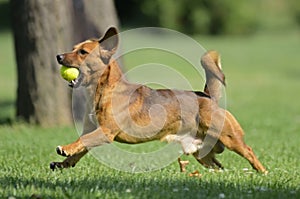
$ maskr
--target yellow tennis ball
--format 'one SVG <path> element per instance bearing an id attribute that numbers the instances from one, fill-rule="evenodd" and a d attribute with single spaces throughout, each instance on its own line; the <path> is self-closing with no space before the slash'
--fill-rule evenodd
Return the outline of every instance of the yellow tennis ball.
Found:
<path id="1" fill-rule="evenodd" d="M 70 82 L 71 81 L 75 79 L 79 76 L 79 70 L 76 68 L 69 67 L 63 66 L 62 66 L 60 70 L 60 73 L 62 77 L 66 80 Z"/>

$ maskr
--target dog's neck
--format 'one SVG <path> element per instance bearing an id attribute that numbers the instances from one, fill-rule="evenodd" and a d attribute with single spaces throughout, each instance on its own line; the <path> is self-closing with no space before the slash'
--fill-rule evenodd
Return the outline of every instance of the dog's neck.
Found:
<path id="1" fill-rule="evenodd" d="M 86 90 L 89 96 L 89 97 L 94 98 L 95 94 L 95 92 L 99 92 L 99 89 L 103 89 L 103 87 L 111 86 L 116 83 L 120 83 L 120 81 L 123 81 L 122 72 L 118 65 L 118 64 L 115 60 L 111 60 L 109 64 L 106 66 L 104 70 L 100 71 L 98 71 L 92 75 L 94 76 L 91 81 L 86 87 Z"/>
<path id="2" fill-rule="evenodd" d="M 116 60 L 111 60 L 100 76 L 98 80 L 96 90 L 108 88 L 106 87 L 112 87 L 116 84 L 122 84 L 125 80 L 123 76 L 123 74 Z"/>
<path id="3" fill-rule="evenodd" d="M 100 101 L 102 98 L 106 90 L 112 91 L 114 89 L 112 88 L 118 87 L 126 83 L 126 81 L 120 68 L 117 62 L 118 61 L 112 60 L 110 62 L 104 70 L 100 77 L 99 76 L 98 82 L 94 91 L 94 95 L 93 93 L 94 99 L 94 111 L 96 111 L 98 110 L 100 105 Z M 106 93 L 105 95 L 106 97 L 110 95 L 111 94 Z"/>
<path id="4" fill-rule="evenodd" d="M 111 60 L 110 64 L 107 67 L 104 72 L 104 76 L 105 74 L 107 75 L 108 85 L 111 86 L 114 84 L 119 83 L 121 83 L 126 80 L 124 79 L 123 74 L 116 60 Z"/>

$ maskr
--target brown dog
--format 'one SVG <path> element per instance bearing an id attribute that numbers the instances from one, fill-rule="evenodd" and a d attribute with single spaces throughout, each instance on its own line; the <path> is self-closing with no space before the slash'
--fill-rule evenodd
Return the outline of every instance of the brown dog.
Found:
<path id="1" fill-rule="evenodd" d="M 80 76 L 69 84 L 73 87 L 84 86 L 88 92 L 89 102 L 88 106 L 93 106 L 92 110 L 88 110 L 87 114 L 93 112 L 100 126 L 96 128 L 91 124 L 91 120 L 86 117 L 83 133 L 77 141 L 68 145 L 57 147 L 57 153 L 67 157 L 63 162 L 54 162 L 50 164 L 51 169 L 60 168 L 67 168 L 75 165 L 91 148 L 115 141 L 132 144 L 146 142 L 152 140 L 160 140 L 180 143 L 185 154 L 192 154 L 203 166 L 211 168 L 223 168 L 216 158 L 214 154 L 223 152 L 224 146 L 247 159 L 254 169 L 263 173 L 267 172 L 255 155 L 250 147 L 245 144 L 243 140 L 244 132 L 232 114 L 218 106 L 218 101 L 221 95 L 220 90 L 225 78 L 221 69 L 220 58 L 217 52 L 211 50 L 202 56 L 201 63 L 206 73 L 206 83 L 204 92 L 181 91 L 165 89 L 155 90 L 143 85 L 129 83 L 124 77 L 116 61 L 110 58 L 116 51 L 118 44 L 118 34 L 116 28 L 110 28 L 100 40 L 94 39 L 88 40 L 75 46 L 72 52 L 57 55 L 58 63 L 70 67 L 79 68 Z"/>

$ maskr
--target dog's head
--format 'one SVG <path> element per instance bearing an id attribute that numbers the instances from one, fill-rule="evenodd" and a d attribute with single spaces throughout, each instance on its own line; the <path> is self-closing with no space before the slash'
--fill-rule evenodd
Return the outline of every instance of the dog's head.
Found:
<path id="1" fill-rule="evenodd" d="M 72 87 L 87 86 L 96 82 L 102 73 L 109 63 L 112 56 L 116 51 L 118 46 L 118 33 L 116 28 L 112 27 L 109 28 L 101 39 L 90 39 L 80 43 L 74 46 L 73 51 L 71 52 L 60 54 L 56 56 L 58 63 L 67 67 L 77 68 L 80 72 L 79 76 L 74 80 L 71 81 L 69 85 Z"/>

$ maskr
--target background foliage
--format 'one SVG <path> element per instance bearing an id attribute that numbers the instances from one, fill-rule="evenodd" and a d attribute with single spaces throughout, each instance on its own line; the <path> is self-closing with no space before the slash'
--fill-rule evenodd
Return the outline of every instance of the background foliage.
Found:
<path id="1" fill-rule="evenodd" d="M 283 17 L 290 21 L 299 22 L 300 10 L 299 1 L 295 0 L 289 1 L 278 0 L 274 1 L 266 0 L 251 0 L 253 1 L 243 0 L 236 1 L 228 0 L 158 0 L 130 0 L 128 1 L 116 0 L 116 3 L 121 22 L 126 26 L 138 25 L 147 26 L 160 26 L 177 30 L 181 32 L 192 34 L 211 34 L 215 35 L 226 34 L 249 34 L 260 30 L 264 25 L 266 18 L 271 17 L 268 13 L 285 15 Z M 285 8 L 290 11 L 284 11 Z M 277 24 L 274 21 L 270 23 Z"/>

